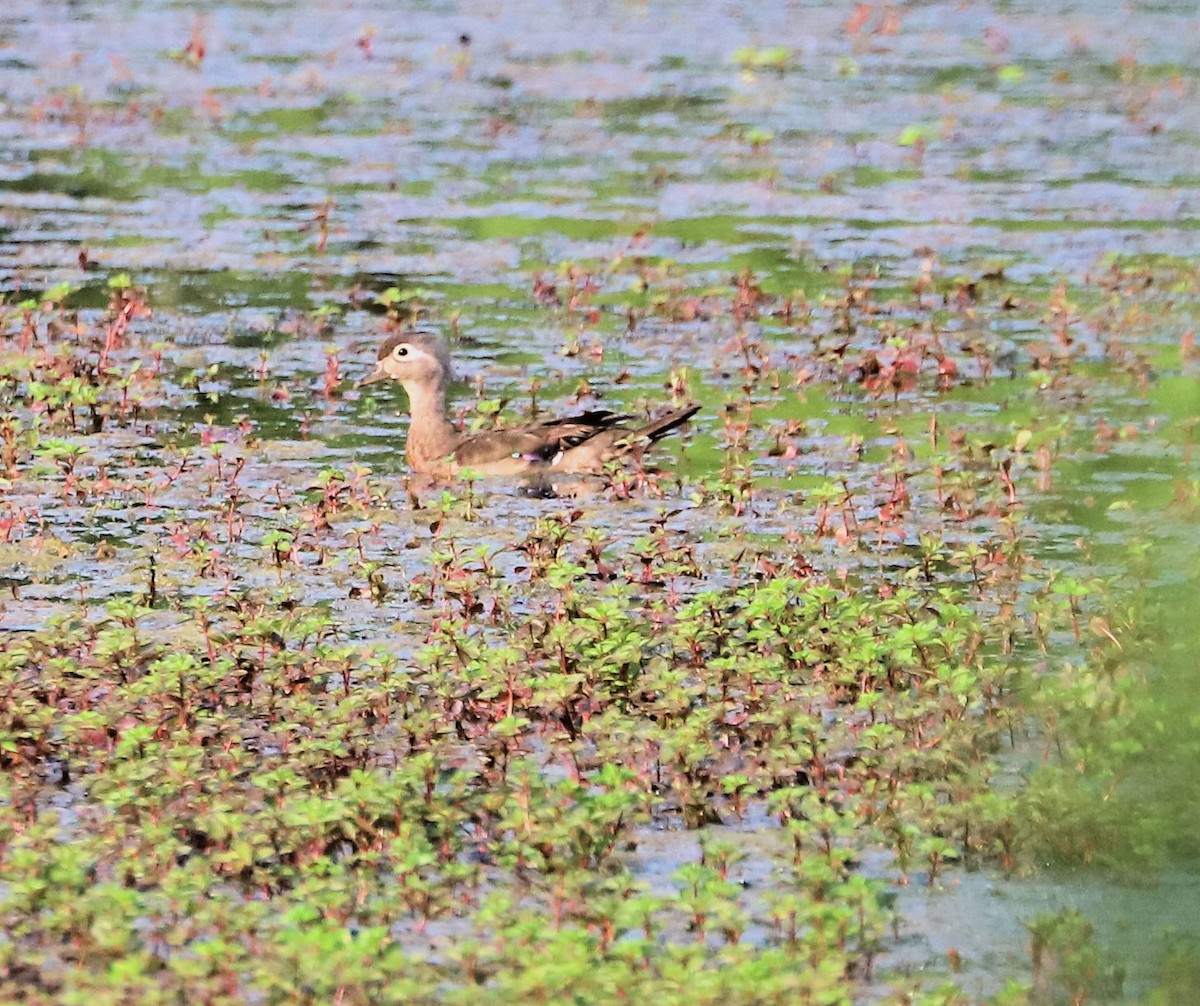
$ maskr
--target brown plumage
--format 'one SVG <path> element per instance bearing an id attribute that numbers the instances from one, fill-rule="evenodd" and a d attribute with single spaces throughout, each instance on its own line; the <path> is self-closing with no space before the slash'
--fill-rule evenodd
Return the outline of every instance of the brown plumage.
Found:
<path id="1" fill-rule="evenodd" d="M 392 379 L 402 384 L 409 398 L 411 418 L 407 443 L 408 461 L 414 472 L 447 476 L 467 468 L 484 475 L 505 475 L 569 473 L 582 474 L 600 471 L 609 461 L 653 443 L 685 423 L 701 406 L 694 404 L 666 413 L 643 427 L 628 425 L 632 418 L 605 410 L 590 411 L 575 416 L 471 435 L 460 433 L 446 416 L 445 395 L 452 371 L 447 348 L 437 336 L 427 333 L 405 333 L 389 337 L 379 349 L 376 368 L 359 386 Z"/>

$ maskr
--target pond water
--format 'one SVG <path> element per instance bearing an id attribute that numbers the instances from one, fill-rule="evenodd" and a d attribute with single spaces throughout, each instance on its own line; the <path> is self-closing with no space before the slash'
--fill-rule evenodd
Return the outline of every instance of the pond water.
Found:
<path id="1" fill-rule="evenodd" d="M 5 362 L 0 362 L 0 419 L 9 423 L 0 489 L 0 627 L 10 652 L 151 588 L 140 627 L 169 646 L 198 646 L 192 607 L 258 593 L 332 615 L 338 640 L 414 662 L 437 633 L 436 570 L 485 554 L 502 573 L 481 593 L 536 616 L 546 600 L 523 566 L 548 517 L 593 530 L 626 558 L 671 522 L 671 548 L 692 549 L 706 576 L 683 591 L 743 586 L 751 564 L 800 551 L 816 579 L 877 590 L 915 582 L 933 547 L 951 585 L 972 582 L 948 557 L 1019 541 L 1018 577 L 974 598 L 982 615 L 1032 625 L 1007 649 L 988 634 L 989 661 L 1011 663 L 1021 695 L 990 786 L 1026 797 L 1049 820 L 1096 821 L 1095 848 L 1030 839 L 1015 871 L 986 855 L 907 885 L 876 842 L 862 854 L 865 872 L 888 880 L 900 916 L 876 969 L 849 994 L 878 1001 L 950 980 L 973 1002 L 1000 993 L 1007 979 L 1031 985 L 1033 1002 L 1057 1002 L 1071 980 L 1031 968 L 1029 924 L 1047 912 L 1079 907 L 1094 926 L 1104 965 L 1089 994 L 1120 1001 L 1185 987 L 1200 923 L 1197 632 L 1200 257 L 1200 37 L 1190 2 L 719 3 L 715 2 L 404 3 L 244 0 L 217 5 L 116 0 L 9 0 L 0 11 L 0 274 Z M 641 413 L 674 397 L 704 405 L 686 437 L 661 444 L 657 482 L 547 499 L 505 482 L 448 490 L 406 478 L 404 394 L 396 387 L 355 390 L 385 333 L 410 321 L 443 334 L 457 359 L 453 399 L 467 423 L 600 407 Z M 742 849 L 746 889 L 764 891 L 788 842 L 765 805 L 699 828 L 656 809 L 630 832 L 627 868 L 656 892 L 717 832 Z M 1074 616 L 1036 635 L 1048 583 L 1087 583 Z M 97 408 L 57 398 L 53 388 L 80 374 L 100 391 Z M 94 792 L 36 796 L 87 819 Z M 434 959 L 466 930 L 428 929 Z M 427 937 L 395 926 L 405 947 Z"/>

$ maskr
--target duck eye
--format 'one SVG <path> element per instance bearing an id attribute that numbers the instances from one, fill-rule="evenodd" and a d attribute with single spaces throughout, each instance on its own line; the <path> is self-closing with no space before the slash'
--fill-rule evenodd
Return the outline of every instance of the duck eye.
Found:
<path id="1" fill-rule="evenodd" d="M 394 356 L 401 358 L 405 357 L 409 355 L 409 347 L 406 345 L 400 345 L 395 348 L 393 352 Z"/>

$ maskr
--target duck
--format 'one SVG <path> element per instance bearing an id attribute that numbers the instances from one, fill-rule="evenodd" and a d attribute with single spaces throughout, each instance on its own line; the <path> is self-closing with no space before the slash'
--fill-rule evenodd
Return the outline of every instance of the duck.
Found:
<path id="1" fill-rule="evenodd" d="M 425 332 L 391 334 L 379 347 L 375 369 L 357 384 L 359 388 L 387 381 L 399 382 L 407 394 L 411 413 L 406 446 L 407 461 L 413 473 L 451 478 L 466 469 L 483 476 L 551 475 L 559 473 L 575 475 L 599 474 L 612 461 L 639 451 L 679 429 L 702 407 L 695 403 L 667 411 L 647 423 L 637 424 L 634 417 L 607 410 L 595 410 L 561 418 L 473 434 L 460 432 L 447 416 L 446 393 L 453 371 L 450 353 L 440 336 Z"/>

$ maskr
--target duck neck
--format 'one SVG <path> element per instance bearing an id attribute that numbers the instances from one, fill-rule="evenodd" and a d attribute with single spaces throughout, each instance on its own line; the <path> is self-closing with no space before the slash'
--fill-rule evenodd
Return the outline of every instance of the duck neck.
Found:
<path id="1" fill-rule="evenodd" d="M 453 453 L 460 437 L 447 417 L 445 402 L 445 384 L 439 383 L 431 385 L 425 384 L 405 386 L 410 406 L 410 424 L 407 441 L 407 451 L 410 465 L 418 471 Z"/>

